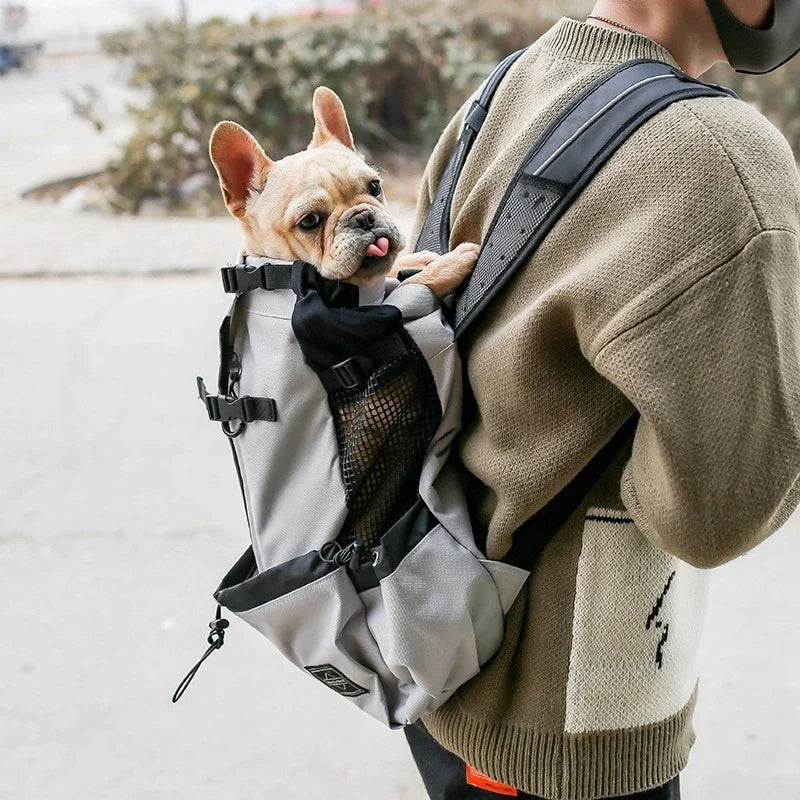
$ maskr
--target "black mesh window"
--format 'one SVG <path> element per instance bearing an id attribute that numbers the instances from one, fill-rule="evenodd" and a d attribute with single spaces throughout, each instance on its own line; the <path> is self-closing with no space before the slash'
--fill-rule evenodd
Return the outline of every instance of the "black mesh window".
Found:
<path id="1" fill-rule="evenodd" d="M 478 262 L 465 288 L 458 298 L 455 317 L 457 325 L 486 299 L 493 286 L 503 274 L 507 274 L 510 266 L 563 196 L 566 187 L 550 181 L 522 174 L 510 193 L 502 210 L 490 229 L 490 233 L 481 251 Z"/>
<path id="2" fill-rule="evenodd" d="M 349 513 L 338 540 L 343 546 L 359 538 L 369 547 L 376 545 L 381 535 L 413 505 L 417 497 L 419 478 L 424 456 L 441 420 L 442 412 L 434 380 L 424 357 L 408 334 L 403 331 L 409 352 L 376 369 L 363 387 L 335 390 L 329 397 L 335 423 L 344 485 Z"/>

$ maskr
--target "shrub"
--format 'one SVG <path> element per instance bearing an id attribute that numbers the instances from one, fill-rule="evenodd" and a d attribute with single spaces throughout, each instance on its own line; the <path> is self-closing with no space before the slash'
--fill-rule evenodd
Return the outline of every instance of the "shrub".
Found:
<path id="1" fill-rule="evenodd" d="M 310 100 L 315 86 L 328 85 L 342 97 L 360 150 L 382 162 L 397 155 L 419 159 L 429 152 L 452 113 L 475 88 L 502 56 L 535 40 L 563 13 L 579 15 L 588 11 L 589 0 L 554 0 L 537 4 L 508 0 L 399 0 L 376 8 L 364 2 L 356 13 L 343 16 L 308 15 L 252 20 L 243 25 L 217 18 L 194 26 L 179 22 L 150 22 L 135 30 L 104 36 L 103 50 L 127 64 L 130 86 L 144 91 L 144 102 L 129 108 L 136 126 L 120 157 L 109 166 L 106 189 L 118 211 L 138 212 L 148 197 L 173 210 L 222 211 L 222 206 L 206 144 L 216 121 L 231 118 L 251 130 L 274 158 L 306 146 L 311 134 Z M 753 79 L 718 69 L 717 80 L 731 85 L 778 123 L 800 153 L 800 63 L 793 63 L 773 75 Z"/>
<path id="2" fill-rule="evenodd" d="M 196 206 L 222 209 L 205 148 L 213 125 L 220 119 L 233 119 L 253 131 L 273 158 L 305 147 L 312 129 L 310 102 L 314 87 L 325 84 L 342 96 L 359 147 L 369 155 L 381 159 L 393 154 L 420 155 L 427 153 L 450 116 L 502 56 L 536 39 L 559 16 L 564 3 L 519 4 L 517 0 L 486 0 L 470 3 L 405 0 L 384 7 L 362 9 L 348 16 L 301 16 L 251 20 L 245 25 L 217 19 L 190 26 L 180 22 L 150 22 L 138 29 L 106 36 L 101 42 L 105 51 L 128 65 L 130 87 L 145 90 L 145 101 L 130 108 L 136 126 L 120 157 L 109 168 L 108 178 L 117 211 L 136 212 L 147 198 L 157 198 L 175 211 L 185 207 L 190 194 Z"/>

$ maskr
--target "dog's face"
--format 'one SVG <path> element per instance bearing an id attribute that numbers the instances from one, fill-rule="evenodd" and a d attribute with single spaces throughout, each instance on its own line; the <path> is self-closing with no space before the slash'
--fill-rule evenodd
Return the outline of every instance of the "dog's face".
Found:
<path id="1" fill-rule="evenodd" d="M 214 130 L 210 142 L 211 159 L 217 171 L 227 208 L 242 223 L 245 239 L 245 251 L 249 255 L 308 261 L 327 278 L 365 285 L 388 273 L 403 243 L 397 224 L 385 208 L 380 176 L 356 153 L 342 102 L 331 90 L 321 86 L 314 94 L 315 129 L 309 149 L 272 162 L 249 132 L 232 122 L 220 122 Z"/>

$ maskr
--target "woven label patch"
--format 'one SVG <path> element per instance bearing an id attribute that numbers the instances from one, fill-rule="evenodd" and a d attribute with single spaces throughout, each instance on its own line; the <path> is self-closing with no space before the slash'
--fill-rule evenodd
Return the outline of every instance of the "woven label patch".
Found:
<path id="1" fill-rule="evenodd" d="M 322 664 L 324 665 L 308 666 L 303 668 L 327 686 L 345 697 L 356 697 L 370 693 L 367 689 L 357 684 L 351 680 L 335 667 L 330 664 Z"/>
<path id="2" fill-rule="evenodd" d="M 517 797 L 519 792 L 516 788 L 494 780 L 468 764 L 466 766 L 466 783 L 470 785 L 498 795 Z"/>

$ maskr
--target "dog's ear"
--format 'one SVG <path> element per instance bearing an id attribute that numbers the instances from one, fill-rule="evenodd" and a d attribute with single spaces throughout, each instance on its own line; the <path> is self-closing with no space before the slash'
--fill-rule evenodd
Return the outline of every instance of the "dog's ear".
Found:
<path id="1" fill-rule="evenodd" d="M 212 133 L 209 144 L 210 157 L 219 177 L 222 193 L 227 207 L 231 214 L 237 217 L 243 217 L 246 210 L 246 202 L 250 192 L 263 190 L 272 162 L 266 155 L 261 147 L 252 135 L 236 123 L 229 121 L 224 121 L 217 124 Z"/>
<path id="2" fill-rule="evenodd" d="M 315 123 L 315 129 L 309 148 L 320 147 L 332 141 L 336 141 L 355 151 L 355 146 L 342 101 L 333 91 L 326 87 L 320 85 L 315 91 L 313 98 L 313 108 Z"/>

